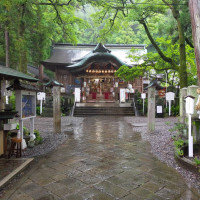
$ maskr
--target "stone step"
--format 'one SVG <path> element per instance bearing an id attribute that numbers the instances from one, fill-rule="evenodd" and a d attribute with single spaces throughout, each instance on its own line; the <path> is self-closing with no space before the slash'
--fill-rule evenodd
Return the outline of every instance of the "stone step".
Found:
<path id="1" fill-rule="evenodd" d="M 131 107 L 76 107 L 74 111 L 74 116 L 86 116 L 103 115 L 112 115 L 129 116 L 133 116 L 134 114 L 133 108 Z"/>

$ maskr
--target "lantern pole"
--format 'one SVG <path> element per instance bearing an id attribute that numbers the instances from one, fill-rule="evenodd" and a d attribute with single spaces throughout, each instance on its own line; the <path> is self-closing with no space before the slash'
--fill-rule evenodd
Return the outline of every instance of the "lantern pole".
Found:
<path id="1" fill-rule="evenodd" d="M 189 150 L 188 148 L 189 153 L 189 155 L 188 153 L 189 157 L 193 157 L 193 138 L 191 134 L 191 114 L 188 114 L 188 129 L 189 129 L 188 133 L 189 145 L 188 146 Z"/>

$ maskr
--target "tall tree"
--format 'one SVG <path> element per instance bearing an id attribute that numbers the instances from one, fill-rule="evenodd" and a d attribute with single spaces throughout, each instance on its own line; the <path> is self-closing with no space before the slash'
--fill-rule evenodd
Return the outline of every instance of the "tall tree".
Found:
<path id="1" fill-rule="evenodd" d="M 198 81 L 199 87 L 200 85 L 200 1 L 196 0 L 189 0 L 190 16 L 191 14 L 192 29 L 194 45 L 195 50 L 195 54 L 197 69 Z"/>
<path id="2" fill-rule="evenodd" d="M 10 62 L 11 66 L 15 68 L 17 63 L 19 71 L 27 72 L 27 64 L 30 63 L 37 65 L 39 64 L 40 60 L 47 58 L 49 55 L 49 48 L 53 42 L 64 42 L 77 43 L 77 39 L 76 34 L 79 26 L 84 26 L 84 20 L 81 19 L 75 16 L 75 10 L 79 2 L 75 0 L 70 0 L 66 2 L 65 0 L 50 0 L 46 1 L 42 0 L 16 0 L 11 2 L 6 0 L 0 0 L 0 20 L 1 24 L 0 35 L 0 61 L 5 62 L 5 36 L 4 32 L 6 28 L 9 33 L 10 39 L 9 47 L 10 51 Z M 9 24 L 7 25 L 6 23 L 9 19 Z"/>
<path id="3" fill-rule="evenodd" d="M 160 56 L 163 60 L 165 62 L 169 63 L 170 67 L 178 72 L 180 81 L 180 88 L 187 86 L 187 72 L 185 44 L 186 40 L 184 32 L 183 24 L 181 20 L 181 16 L 183 8 L 187 5 L 187 0 L 182 1 L 176 0 L 148 0 L 122 1 L 118 0 L 114 2 L 110 1 L 106 2 L 106 1 L 99 0 L 94 2 L 103 8 L 101 12 L 102 12 L 100 19 L 103 18 L 108 22 L 109 22 L 111 27 L 115 25 L 115 21 L 118 20 L 118 16 L 121 14 L 126 18 L 133 21 L 138 21 L 143 27 L 151 43 Z M 178 39 L 179 49 L 179 58 L 178 62 L 171 57 L 168 57 L 160 47 L 159 44 L 156 40 L 157 35 L 151 34 L 153 33 L 150 26 L 151 22 L 156 16 L 163 17 L 170 14 L 174 17 L 173 18 L 176 23 L 176 31 L 177 29 L 176 35 Z M 121 15 L 120 18 L 121 20 Z"/>

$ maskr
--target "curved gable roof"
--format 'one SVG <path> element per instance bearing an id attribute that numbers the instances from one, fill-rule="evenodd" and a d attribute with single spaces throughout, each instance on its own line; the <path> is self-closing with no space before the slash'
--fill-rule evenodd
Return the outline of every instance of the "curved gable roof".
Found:
<path id="1" fill-rule="evenodd" d="M 77 62 L 76 63 L 72 65 L 66 66 L 70 71 L 75 72 L 81 71 L 85 69 L 91 64 L 95 62 L 110 62 L 119 68 L 120 66 L 125 65 L 129 67 L 131 67 L 131 66 L 122 61 L 118 58 L 112 54 L 111 55 L 111 51 L 105 48 L 105 46 L 100 43 L 99 43 L 92 52 L 91 52 L 85 56 L 81 59 L 75 61 L 73 62 Z"/>

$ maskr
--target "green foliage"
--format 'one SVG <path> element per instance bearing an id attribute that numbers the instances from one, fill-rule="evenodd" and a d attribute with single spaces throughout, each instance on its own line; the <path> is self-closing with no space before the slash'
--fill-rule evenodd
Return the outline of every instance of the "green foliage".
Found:
<path id="1" fill-rule="evenodd" d="M 185 141 L 180 139 L 175 141 L 174 140 L 175 149 L 175 153 L 176 151 L 177 155 L 182 156 L 184 155 L 184 152 L 181 148 L 184 146 L 185 142 Z"/>
<path id="2" fill-rule="evenodd" d="M 178 156 L 183 156 L 184 154 L 183 150 L 181 150 L 178 148 L 175 149 L 175 150 Z"/>
<path id="3" fill-rule="evenodd" d="M 31 133 L 30 132 L 27 128 L 28 127 L 23 126 L 23 134 L 27 136 Z M 19 130 L 19 123 L 17 123 L 16 129 Z"/>
<path id="4" fill-rule="evenodd" d="M 184 129 L 187 129 L 187 125 L 183 123 L 178 122 L 180 123 L 175 123 L 175 126 L 168 131 L 173 132 L 177 132 L 178 134 L 182 134 Z"/>
<path id="5" fill-rule="evenodd" d="M 36 139 L 35 137 L 36 144 L 41 144 L 43 141 L 42 137 L 40 136 L 40 132 L 38 130 L 34 130 L 34 135 L 35 133 Z"/>
<path id="6" fill-rule="evenodd" d="M 40 106 L 36 106 L 36 114 L 39 115 L 40 115 Z"/>
<path id="7" fill-rule="evenodd" d="M 195 156 L 194 161 L 197 167 L 198 166 L 200 165 L 200 160 L 196 157 Z"/>
<path id="8" fill-rule="evenodd" d="M 9 98 L 9 104 L 13 105 L 12 106 L 12 110 L 16 110 L 16 98 L 14 92 L 12 92 L 12 94 Z"/>
<path id="9" fill-rule="evenodd" d="M 172 140 L 174 141 L 175 151 L 176 154 L 180 156 L 183 156 L 184 155 L 184 151 L 182 149 L 183 146 L 187 144 L 187 141 L 184 140 L 184 136 L 183 134 L 184 130 L 188 127 L 184 124 L 182 123 L 176 123 L 174 127 L 168 131 L 172 132 L 176 132 L 176 135 L 172 136 Z"/>
<path id="10" fill-rule="evenodd" d="M 179 116 L 179 105 L 175 106 L 176 105 L 172 105 L 171 108 L 171 115 L 174 116 Z M 166 113 L 169 113 L 169 108 L 168 106 L 165 110 Z"/>
<path id="11" fill-rule="evenodd" d="M 50 54 L 49 48 L 52 44 L 52 42 L 60 42 L 77 43 L 77 38 L 76 34 L 80 27 L 84 28 L 85 24 L 84 20 L 75 16 L 75 10 L 80 3 L 76 1 L 72 1 L 68 4 L 61 0 L 55 3 L 48 2 L 47 4 L 38 0 L 33 1 L 31 0 L 17 0 L 13 1 L 1 0 L 0 3 L 0 20 L 1 24 L 0 37 L 0 61 L 5 62 L 5 38 L 4 33 L 7 28 L 9 35 L 10 63 L 10 67 L 17 68 L 21 71 L 26 72 L 27 63 L 37 66 L 39 66 L 41 60 L 47 59 Z M 62 6 L 58 3 L 62 3 L 67 4 Z"/>
<path id="12" fill-rule="evenodd" d="M 36 142 L 37 140 L 36 144 L 41 144 L 43 142 L 43 138 L 41 136 L 39 131 L 38 130 L 34 130 L 34 133 L 36 137 L 35 140 Z M 31 135 L 30 134 L 30 131 L 26 128 L 28 127 L 23 126 L 23 134 L 27 136 Z M 19 123 L 17 123 L 17 125 L 16 129 L 19 130 Z"/>
<path id="13" fill-rule="evenodd" d="M 175 141 L 174 140 L 174 144 L 176 148 L 180 148 L 183 147 L 183 146 L 185 142 L 185 141 L 180 139 Z"/>

